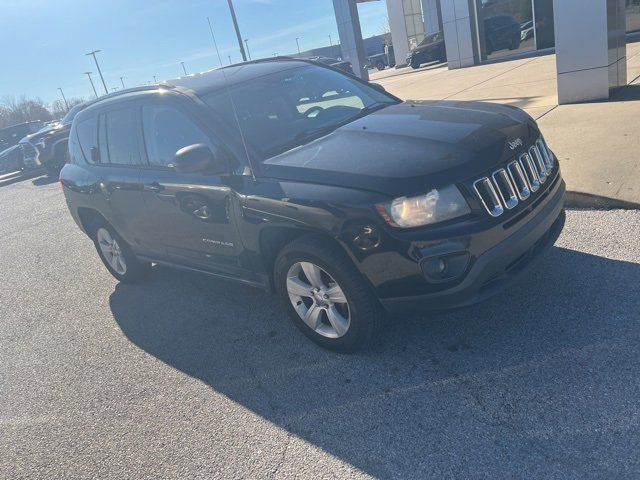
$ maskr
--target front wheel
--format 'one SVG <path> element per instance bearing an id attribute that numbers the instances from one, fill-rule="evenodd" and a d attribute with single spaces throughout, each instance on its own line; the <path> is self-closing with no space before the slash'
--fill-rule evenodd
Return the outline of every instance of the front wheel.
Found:
<path id="1" fill-rule="evenodd" d="M 274 275 L 277 289 L 287 306 L 294 323 L 306 336 L 322 347 L 345 353 L 357 351 L 371 341 L 380 327 L 384 315 L 381 307 L 369 287 L 343 251 L 336 245 L 317 237 L 303 237 L 285 247 L 276 260 Z"/>
<path id="2" fill-rule="evenodd" d="M 377 70 L 382 71 L 383 69 L 384 71 L 385 65 L 382 61 L 378 61 L 376 64 L 376 66 Z"/>
<path id="3" fill-rule="evenodd" d="M 149 275 L 151 268 L 151 263 L 139 261 L 129 246 L 108 223 L 100 221 L 94 225 L 92 237 L 96 249 L 102 261 L 112 275 L 121 282 L 126 283 L 137 283 L 144 279 Z"/>

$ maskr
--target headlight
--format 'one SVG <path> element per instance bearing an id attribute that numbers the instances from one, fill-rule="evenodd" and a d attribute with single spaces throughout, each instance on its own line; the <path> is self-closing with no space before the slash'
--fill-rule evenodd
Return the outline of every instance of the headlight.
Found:
<path id="1" fill-rule="evenodd" d="M 440 189 L 435 189 L 425 195 L 413 197 L 400 197 L 388 202 L 376 205 L 377 212 L 392 226 L 407 228 L 422 226 L 436 223 L 469 214 L 471 210 L 464 198 L 456 186 L 450 185 Z"/>

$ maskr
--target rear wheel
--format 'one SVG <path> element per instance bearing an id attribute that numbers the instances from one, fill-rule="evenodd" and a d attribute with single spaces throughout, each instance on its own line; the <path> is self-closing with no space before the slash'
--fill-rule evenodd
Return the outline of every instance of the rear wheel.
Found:
<path id="1" fill-rule="evenodd" d="M 420 66 L 420 62 L 416 60 L 412 60 L 410 64 L 410 66 L 414 69 L 418 69 Z"/>
<path id="2" fill-rule="evenodd" d="M 322 347 L 341 352 L 353 352 L 363 347 L 371 340 L 379 329 L 383 318 L 383 311 L 375 297 L 347 256 L 339 247 L 320 238 L 312 237 L 304 237 L 285 247 L 276 260 L 274 275 L 277 289 L 287 306 L 295 324 L 306 336 Z"/>
<path id="3" fill-rule="evenodd" d="M 385 66 L 384 62 L 380 61 L 379 60 L 376 64 L 376 66 L 377 70 L 381 71 L 384 70 Z"/>
<path id="4" fill-rule="evenodd" d="M 149 275 L 151 267 L 150 262 L 143 262 L 139 261 L 128 245 L 117 233 L 110 225 L 105 222 L 100 221 L 95 224 L 93 230 L 92 238 L 97 251 L 102 261 L 112 275 L 118 280 L 124 283 L 135 283 L 141 281 Z"/>

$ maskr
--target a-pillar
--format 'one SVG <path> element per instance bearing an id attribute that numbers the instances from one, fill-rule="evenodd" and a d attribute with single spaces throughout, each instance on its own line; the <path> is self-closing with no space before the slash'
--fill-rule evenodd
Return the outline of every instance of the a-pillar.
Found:
<path id="1" fill-rule="evenodd" d="M 612 89 L 626 85 L 627 79 L 626 65 L 625 0 L 589 0 L 587 8 L 584 0 L 562 0 L 554 2 L 554 23 L 557 72 L 558 100 L 560 104 L 581 102 L 609 98 Z"/>
<path id="2" fill-rule="evenodd" d="M 334 10 L 336 18 L 339 36 L 341 45 L 342 59 L 351 62 L 355 74 L 365 80 L 369 79 L 368 72 L 366 68 L 367 60 L 363 42 L 356 1 L 352 0 L 333 0 Z"/>

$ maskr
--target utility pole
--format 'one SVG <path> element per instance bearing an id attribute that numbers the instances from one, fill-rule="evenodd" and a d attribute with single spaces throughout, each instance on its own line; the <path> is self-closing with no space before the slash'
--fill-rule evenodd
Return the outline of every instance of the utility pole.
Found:
<path id="1" fill-rule="evenodd" d="M 108 90 L 104 79 L 99 65 L 97 60 L 96 53 L 98 53 L 102 51 L 100 50 L 95 50 L 91 52 L 90 52 L 84 55 L 90 56 L 89 55 L 93 56 L 96 66 L 103 84 L 104 89 L 106 94 L 108 94 Z"/>
<path id="2" fill-rule="evenodd" d="M 234 25 L 238 43 L 242 57 L 245 62 L 247 61 L 246 53 L 245 52 L 242 38 L 238 24 L 232 0 L 228 0 L 228 3 L 232 19 Z"/>
<path id="3" fill-rule="evenodd" d="M 297 36 L 296 41 L 297 47 L 299 58 L 301 55 L 301 54 L 299 42 L 299 38 Z"/>
<path id="4" fill-rule="evenodd" d="M 244 39 L 245 44 L 246 46 L 246 50 L 248 58 L 248 60 L 251 60 L 251 57 L 248 44 L 249 39 Z"/>
<path id="5" fill-rule="evenodd" d="M 181 64 L 185 75 L 188 75 L 186 69 L 185 64 L 184 62 L 180 62 Z"/>
<path id="6" fill-rule="evenodd" d="M 123 81 L 123 77 L 121 76 L 120 78 L 123 90 L 124 89 L 126 88 L 124 83 Z"/>
<path id="7" fill-rule="evenodd" d="M 98 97 L 98 95 L 91 77 L 92 72 L 84 72 L 88 77 L 90 81 L 92 88 L 97 99 Z"/>
<path id="8" fill-rule="evenodd" d="M 62 88 L 58 87 L 58 89 L 60 92 L 64 101 L 66 110 L 68 111 L 69 109 L 68 103 L 65 96 L 63 91 Z"/>

